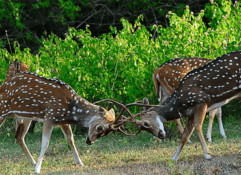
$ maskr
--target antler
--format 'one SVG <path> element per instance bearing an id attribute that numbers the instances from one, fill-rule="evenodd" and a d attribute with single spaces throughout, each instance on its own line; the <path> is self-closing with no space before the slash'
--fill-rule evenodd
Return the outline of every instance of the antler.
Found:
<path id="1" fill-rule="evenodd" d="M 121 129 L 121 126 L 126 123 L 128 123 L 126 122 L 135 123 L 135 120 L 134 119 L 139 115 L 141 114 L 137 114 L 133 116 L 127 107 L 135 103 L 132 103 L 125 106 L 124 104 L 123 104 L 111 99 L 105 99 L 92 103 L 95 104 L 107 101 L 122 106 L 122 109 L 118 116 L 117 116 L 110 129 L 113 131 L 119 131 L 125 135 L 130 136 L 135 136 L 141 132 L 141 131 L 138 127 L 138 132 L 134 134 L 128 134 Z M 130 118 L 126 118 L 126 117 L 122 115 L 126 110 L 131 117 Z M 118 121 L 121 116 L 125 117 L 125 119 L 121 121 L 121 122 L 117 124 Z"/>
<path id="2" fill-rule="evenodd" d="M 138 126 L 138 132 L 133 134 L 129 134 L 125 132 L 121 129 L 121 126 L 126 123 L 127 123 L 127 122 L 136 124 L 136 122 L 135 118 L 141 114 L 142 113 L 138 113 L 138 114 L 133 115 L 135 116 L 131 116 L 131 118 L 127 118 L 123 120 L 119 123 L 115 125 L 116 124 L 112 125 L 111 129 L 114 131 L 119 131 L 125 135 L 130 136 L 134 136 L 138 135 L 141 131 L 141 130 Z"/>
<path id="3" fill-rule="evenodd" d="M 111 99 L 104 99 L 93 103 L 95 104 L 107 101 L 119 105 L 123 107 L 121 111 L 114 121 L 112 127 L 111 125 L 111 130 L 114 131 L 119 131 L 125 135 L 130 136 L 135 136 L 141 132 L 141 130 L 138 126 L 138 132 L 133 134 L 128 134 L 121 129 L 121 126 L 128 122 L 136 124 L 136 120 L 135 118 L 140 115 L 142 114 L 140 113 L 133 115 L 131 113 L 128 108 L 128 107 L 133 106 L 150 107 L 160 107 L 163 105 L 154 105 L 140 104 L 141 101 L 133 102 L 135 103 L 130 103 L 126 105 L 123 104 Z M 128 118 L 122 115 L 126 110 L 130 116 L 130 118 Z M 118 122 L 121 116 L 122 116 L 126 119 L 122 120 L 119 124 Z"/>
<path id="4" fill-rule="evenodd" d="M 126 111 L 127 111 L 130 116 L 132 116 L 132 115 L 128 108 L 123 104 L 111 99 L 105 99 L 92 103 L 95 104 L 107 101 L 110 102 L 111 102 L 118 105 L 122 106 L 124 109 L 122 109 L 122 110 L 116 118 L 114 122 L 115 124 L 117 120 L 118 121 L 120 117 L 126 109 Z"/>
<path id="5" fill-rule="evenodd" d="M 148 107 L 160 107 L 163 105 L 153 105 L 141 104 L 139 103 L 143 101 L 138 101 L 136 102 L 127 104 L 125 107 L 135 106 Z M 117 123 L 117 122 L 122 114 L 123 114 L 125 110 L 123 108 L 118 116 L 117 116 L 115 121 L 114 124 Z M 135 114 L 136 117 L 133 117 L 131 114 L 131 118 L 133 119 L 135 118 L 139 115 L 136 116 Z"/>

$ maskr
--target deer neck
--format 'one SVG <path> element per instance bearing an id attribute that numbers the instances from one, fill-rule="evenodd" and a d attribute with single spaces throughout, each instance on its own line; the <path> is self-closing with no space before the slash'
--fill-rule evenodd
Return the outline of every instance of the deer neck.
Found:
<path id="1" fill-rule="evenodd" d="M 172 95 L 167 98 L 164 102 L 160 103 L 161 107 L 154 107 L 153 110 L 156 111 L 159 116 L 160 120 L 163 121 L 167 121 L 177 119 L 181 117 L 178 111 L 178 101 L 174 92 Z"/>
<path id="2" fill-rule="evenodd" d="M 79 126 L 89 127 L 92 122 L 96 119 L 98 118 L 98 110 L 99 106 L 94 105 L 86 100 L 80 97 L 80 99 L 75 100 L 74 103 L 75 103 L 72 108 L 70 112 L 70 115 L 75 125 L 81 125 Z"/>

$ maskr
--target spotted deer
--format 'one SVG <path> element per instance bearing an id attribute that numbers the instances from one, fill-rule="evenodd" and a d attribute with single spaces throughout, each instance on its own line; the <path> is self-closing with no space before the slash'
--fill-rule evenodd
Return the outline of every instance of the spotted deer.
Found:
<path id="1" fill-rule="evenodd" d="M 31 72 L 20 72 L 16 74 L 12 71 L 14 76 L 7 77 L 0 89 L 0 125 L 8 116 L 15 117 L 19 121 L 16 132 L 15 137 L 32 165 L 35 165 L 35 172 L 40 173 L 41 166 L 44 154 L 49 144 L 50 137 L 54 126 L 59 124 L 70 145 L 74 156 L 75 162 L 81 166 L 83 166 L 83 164 L 79 157 L 77 150 L 74 144 L 74 140 L 70 124 L 71 125 L 78 125 L 86 127 L 89 127 L 88 135 L 86 139 L 86 144 L 91 144 L 100 137 L 108 134 L 112 131 L 116 131 L 120 128 L 114 127 L 113 123 L 115 122 L 115 114 L 113 109 L 108 111 L 101 107 L 93 104 L 81 97 L 66 83 L 60 80 L 45 78 Z M 43 129 L 41 150 L 37 165 L 28 149 L 24 141 L 24 138 L 32 120 L 40 122 L 43 122 Z M 12 68 L 10 65 L 9 72 Z M 116 101 L 110 100 L 114 103 Z M 126 107 L 121 104 L 124 108 Z"/>
<path id="2" fill-rule="evenodd" d="M 153 78 L 154 83 L 156 91 L 156 93 L 159 102 L 162 102 L 166 100 L 168 96 L 170 96 L 178 86 L 180 82 L 185 76 L 187 73 L 202 66 L 211 61 L 210 59 L 195 57 L 191 57 L 193 58 L 180 58 L 172 59 L 169 61 L 163 64 L 154 71 Z M 211 136 L 213 120 L 216 113 L 218 119 L 219 125 L 220 133 L 225 139 L 226 137 L 222 122 L 222 111 L 220 107 L 209 112 L 209 123 L 206 138 L 207 136 L 208 142 L 212 142 Z M 182 134 L 184 130 L 181 124 L 180 119 L 175 119 L 174 122 L 175 122 L 180 133 Z M 145 104 L 149 104 L 149 100 L 145 98 L 144 102 Z M 144 110 L 146 110 L 145 107 Z"/>
<path id="3" fill-rule="evenodd" d="M 146 112 L 141 114 L 140 121 L 136 122 L 137 126 L 141 129 L 145 128 L 149 132 L 160 138 L 165 137 L 166 133 L 162 126 L 164 121 L 168 121 L 184 117 L 188 118 L 188 121 L 184 130 L 180 144 L 172 159 L 173 160 L 177 161 L 180 154 L 184 146 L 187 142 L 193 131 L 195 129 L 197 133 L 203 149 L 204 153 L 206 159 L 211 159 L 210 152 L 203 136 L 202 126 L 206 113 L 222 106 L 226 104 L 233 99 L 240 98 L 241 96 L 241 50 L 223 55 L 196 69 L 189 72 L 181 81 L 179 85 L 171 95 L 157 107 L 151 107 Z M 144 106 L 137 103 L 136 103 L 135 106 Z M 159 125 L 155 123 L 158 119 Z"/>
<path id="4" fill-rule="evenodd" d="M 8 81 L 18 73 L 21 71 L 25 72 L 29 72 L 29 68 L 26 64 L 22 62 L 19 62 L 16 60 L 10 64 L 8 68 L 7 75 L 5 81 Z M 0 128 L 1 126 L 7 117 L 4 117 L 0 118 Z M 16 121 L 16 125 L 18 125 L 18 121 L 17 119 Z M 9 61 L 11 60 L 7 60 L 5 61 Z M 19 121 L 20 123 L 21 121 L 21 120 Z M 0 87 L 1 89 L 1 85 Z"/>

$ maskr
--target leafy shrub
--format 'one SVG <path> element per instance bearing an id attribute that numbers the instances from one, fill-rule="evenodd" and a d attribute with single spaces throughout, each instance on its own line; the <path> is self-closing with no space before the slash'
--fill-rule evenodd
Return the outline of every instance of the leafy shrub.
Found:
<path id="1" fill-rule="evenodd" d="M 230 1 L 222 1 L 220 6 L 215 3 L 206 6 L 207 15 L 211 20 L 210 24 L 211 28 L 207 28 L 202 20 L 205 14 L 203 10 L 195 17 L 190 11 L 188 6 L 181 17 L 170 11 L 167 16 L 170 21 L 170 27 L 164 28 L 160 26 L 153 25 L 152 30 L 160 33 L 156 39 L 153 39 L 151 33 L 141 23 L 143 16 L 139 16 L 133 25 L 123 18 L 121 21 L 123 26 L 123 30 L 117 31 L 115 27 L 110 27 L 111 33 L 101 35 L 99 38 L 91 37 L 91 33 L 87 26 L 85 30 L 77 30 L 71 27 L 63 40 L 53 34 L 49 35 L 47 39 L 41 38 L 42 45 L 37 55 L 31 55 L 30 50 L 27 48 L 21 51 L 18 43 L 15 43 L 15 53 L 11 54 L 5 49 L 0 50 L 1 57 L 4 56 L 13 60 L 17 59 L 28 64 L 31 71 L 50 78 L 58 78 L 70 84 L 77 92 L 81 96 L 92 102 L 100 99 L 111 98 L 124 103 L 129 103 L 147 97 L 154 103 L 157 103 L 156 97 L 152 80 L 152 74 L 156 68 L 165 62 L 173 58 L 180 57 L 189 57 L 196 56 L 210 58 L 212 59 L 228 52 L 241 49 L 240 43 L 241 39 L 241 28 L 240 1 L 234 4 Z M 0 61 L 2 73 L 0 79 L 1 83 L 5 78 L 7 65 L 2 58 Z"/>
<path id="2" fill-rule="evenodd" d="M 185 8 L 185 4 L 190 4 L 190 7 L 196 12 L 204 8 L 205 3 L 209 2 L 209 0 L 180 0 L 177 2 L 170 0 L 155 1 L 151 0 L 101 0 L 95 1 L 83 0 L 79 1 L 73 0 L 39 0 L 35 1 L 23 0 L 14 0 L 8 1 L 4 0 L 0 0 L 0 39 L 1 37 L 0 47 L 7 47 L 8 40 L 12 45 L 14 41 L 18 41 L 21 45 L 21 49 L 27 47 L 31 48 L 31 53 L 36 54 L 41 44 L 40 37 L 49 35 L 52 32 L 59 37 L 64 38 L 63 33 L 67 32 L 69 27 L 74 27 L 77 29 L 84 29 L 87 24 L 91 24 L 91 30 L 95 36 L 99 36 L 103 33 L 107 33 L 109 29 L 107 25 L 111 24 L 120 29 L 122 28 L 120 20 L 123 17 L 133 23 L 138 15 L 143 14 L 145 18 L 144 24 L 149 27 L 152 23 L 162 24 L 167 26 L 169 21 L 164 18 L 166 12 L 171 9 L 179 15 L 182 15 Z M 5 34 L 5 30 L 10 35 L 8 39 Z"/>

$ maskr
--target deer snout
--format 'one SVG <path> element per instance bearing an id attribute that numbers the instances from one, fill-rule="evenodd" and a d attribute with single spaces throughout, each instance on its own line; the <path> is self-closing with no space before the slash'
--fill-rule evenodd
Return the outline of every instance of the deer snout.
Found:
<path id="1" fill-rule="evenodd" d="M 158 138 L 163 140 L 166 136 L 165 132 L 164 132 L 161 130 L 159 130 L 158 134 Z"/>
<path id="2" fill-rule="evenodd" d="M 90 141 L 92 140 L 89 139 L 89 137 L 86 137 L 86 142 L 88 145 L 92 145 L 94 143 Z"/>

